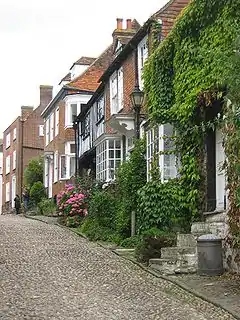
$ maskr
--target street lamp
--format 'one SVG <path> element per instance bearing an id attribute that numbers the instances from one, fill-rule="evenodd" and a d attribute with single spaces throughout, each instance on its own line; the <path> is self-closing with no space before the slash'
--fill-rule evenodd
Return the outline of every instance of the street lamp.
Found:
<path id="1" fill-rule="evenodd" d="M 139 86 L 137 84 L 134 89 L 130 95 L 131 100 L 133 108 L 135 112 L 136 122 L 136 138 L 139 139 L 140 135 L 140 115 L 141 107 L 143 103 L 144 97 L 144 92 L 140 90 Z"/>

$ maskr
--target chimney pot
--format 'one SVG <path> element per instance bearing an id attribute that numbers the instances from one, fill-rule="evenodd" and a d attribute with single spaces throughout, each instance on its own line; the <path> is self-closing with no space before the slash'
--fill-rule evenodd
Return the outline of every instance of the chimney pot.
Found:
<path id="1" fill-rule="evenodd" d="M 122 30 L 123 28 L 123 19 L 121 18 L 117 18 L 117 28 L 118 30 Z"/>
<path id="2" fill-rule="evenodd" d="M 128 19 L 126 20 L 127 24 L 127 29 L 132 29 L 132 20 L 130 19 Z"/>

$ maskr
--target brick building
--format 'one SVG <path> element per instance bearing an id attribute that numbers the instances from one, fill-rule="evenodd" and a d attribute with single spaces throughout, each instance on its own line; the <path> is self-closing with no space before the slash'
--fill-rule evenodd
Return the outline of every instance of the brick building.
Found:
<path id="1" fill-rule="evenodd" d="M 4 131 L 3 136 L 3 179 L 2 202 L 3 211 L 9 210 L 14 207 L 14 199 L 16 194 L 20 196 L 22 195 L 23 187 L 23 177 L 24 171 L 30 160 L 43 154 L 44 142 L 44 126 L 43 119 L 40 114 L 52 98 L 52 86 L 40 85 L 40 105 L 35 109 L 33 107 L 25 106 L 21 106 L 21 115 L 17 117 L 13 123 Z"/>
<path id="2" fill-rule="evenodd" d="M 78 117 L 79 128 L 83 128 L 90 118 L 90 133 L 88 141 L 81 136 L 79 142 L 80 157 L 79 162 L 79 171 L 82 175 L 82 167 L 96 170 L 96 179 L 102 181 L 110 181 L 114 179 L 116 169 L 122 161 L 128 157 L 129 153 L 133 146 L 133 138 L 136 134 L 136 115 L 133 110 L 131 102 L 130 95 L 136 86 L 143 90 L 142 75 L 144 64 L 149 54 L 151 47 L 151 40 L 152 28 L 157 20 L 161 25 L 161 31 L 158 36 L 159 43 L 167 36 L 174 24 L 175 19 L 189 2 L 189 0 L 172 0 L 157 12 L 140 28 L 134 29 L 136 31 L 128 41 L 124 43 L 117 42 L 114 48 L 114 59 L 99 80 L 101 84 L 89 101 L 85 109 Z M 152 141 L 148 140 L 148 148 L 147 152 L 148 162 L 148 171 L 150 171 L 152 158 L 151 147 Z M 122 19 L 118 19 L 118 33 L 124 32 Z M 127 29 L 133 28 L 135 21 L 127 20 Z M 171 161 L 168 168 L 171 172 L 173 163 L 172 159 L 165 159 Z M 153 137 L 150 130 L 149 138 Z"/>
<path id="3" fill-rule="evenodd" d="M 120 44 L 125 44 L 135 33 L 137 29 L 120 30 L 117 28 L 113 33 L 113 43 L 96 59 L 84 57 L 75 62 L 75 66 L 71 67 L 70 72 L 61 80 L 60 84 L 61 88 L 57 94 L 42 113 L 45 123 L 45 144 L 44 148 L 45 162 L 45 187 L 50 198 L 58 193 L 71 179 L 75 175 L 76 169 L 76 156 L 79 152 L 75 145 L 75 136 L 76 132 L 73 128 L 73 122 L 78 114 L 84 112 L 86 105 L 91 97 L 100 85 L 99 80 L 103 73 L 108 67 L 114 58 L 114 51 L 120 48 Z M 87 141 L 90 134 L 87 120 L 84 127 L 80 128 L 78 126 L 77 130 L 81 137 Z M 79 63 L 83 63 L 84 68 L 79 67 Z M 139 24 L 135 23 L 134 27 L 139 28 Z M 76 72 L 80 73 L 76 78 Z"/>

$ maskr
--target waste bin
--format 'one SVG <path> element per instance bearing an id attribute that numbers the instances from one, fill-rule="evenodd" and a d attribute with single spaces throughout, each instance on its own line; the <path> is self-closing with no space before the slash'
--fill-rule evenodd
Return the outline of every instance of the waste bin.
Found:
<path id="1" fill-rule="evenodd" d="M 207 234 L 199 237 L 197 241 L 198 266 L 198 274 L 201 275 L 211 276 L 215 276 L 223 274 L 224 270 L 223 268 L 222 245 L 222 239 L 219 237 L 215 235 L 211 234 Z"/>

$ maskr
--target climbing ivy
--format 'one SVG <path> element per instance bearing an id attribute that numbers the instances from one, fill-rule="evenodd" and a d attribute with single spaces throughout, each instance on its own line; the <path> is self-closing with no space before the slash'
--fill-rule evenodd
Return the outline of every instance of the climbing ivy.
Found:
<path id="1" fill-rule="evenodd" d="M 184 207 L 189 208 L 193 217 L 197 217 L 204 208 L 206 177 L 204 162 L 204 143 L 207 133 L 218 125 L 219 114 L 207 120 L 207 112 L 216 105 L 223 105 L 223 100 L 229 87 L 229 73 L 233 70 L 229 66 L 229 60 L 233 53 L 233 44 L 238 35 L 240 23 L 240 11 L 239 0 L 193 0 L 186 8 L 168 36 L 151 55 L 144 68 L 144 88 L 146 95 L 146 105 L 151 122 L 159 124 L 171 123 L 175 126 L 178 133 L 177 144 L 181 162 L 180 178 L 177 182 L 181 191 L 181 199 L 184 203 Z M 232 175 L 229 184 L 235 184 L 236 166 L 232 166 L 230 170 Z M 230 191 L 230 195 L 234 201 L 237 193 L 240 195 L 240 182 L 239 189 L 234 195 Z M 230 129 L 229 136 L 234 140 Z M 231 146 L 226 148 L 231 151 Z"/>

